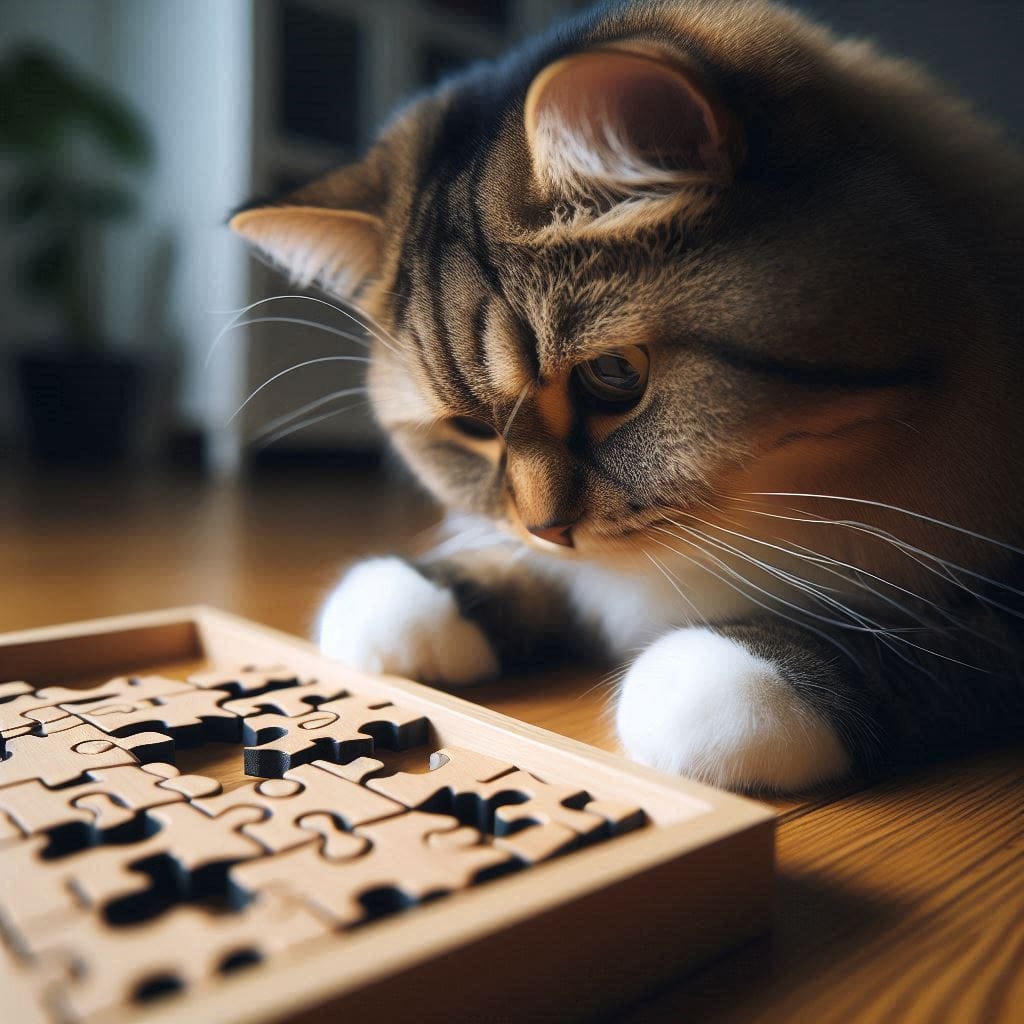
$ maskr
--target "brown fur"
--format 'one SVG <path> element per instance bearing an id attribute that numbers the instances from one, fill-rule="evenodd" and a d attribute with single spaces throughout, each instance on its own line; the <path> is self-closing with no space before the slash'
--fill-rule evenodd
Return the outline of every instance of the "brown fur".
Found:
<path id="1" fill-rule="evenodd" d="M 841 592 L 852 605 L 874 607 L 859 589 L 760 544 L 801 544 L 950 609 L 961 609 L 965 589 L 881 538 L 877 530 L 995 580 L 1000 603 L 1013 603 L 1018 556 L 1006 547 L 874 505 L 796 498 L 749 498 L 751 492 L 808 492 L 892 504 L 1014 545 L 1022 542 L 1024 448 L 1019 415 L 1024 299 L 1024 161 L 986 124 L 912 65 L 880 56 L 866 43 L 840 41 L 787 9 L 757 0 L 637 1 L 580 23 L 568 44 L 550 41 L 420 98 L 399 114 L 364 161 L 329 175 L 270 209 L 286 220 L 292 207 L 356 210 L 376 221 L 380 242 L 378 265 L 344 294 L 393 333 L 400 347 L 375 346 L 370 388 L 405 400 L 379 402 L 379 415 L 399 450 L 443 503 L 502 522 L 521 537 L 524 524 L 575 521 L 576 555 L 600 560 L 665 546 L 650 525 L 664 515 L 699 517 L 723 541 Z M 546 172 L 535 117 L 551 67 L 576 55 L 618 52 L 658 60 L 701 94 L 721 161 L 681 170 L 678 188 L 629 189 Z M 583 410 L 572 369 L 595 353 L 640 344 L 651 352 L 651 385 L 637 405 L 619 415 Z M 981 686 L 994 716 L 1019 715 L 1018 644 L 1009 658 L 959 635 L 927 644 L 1012 681 Z M 885 654 L 871 651 L 881 667 L 833 683 L 871 696 L 869 714 L 883 718 Z M 490 448 L 468 440 L 450 426 L 454 416 L 481 418 L 506 436 Z M 1007 625 L 997 608 L 973 606 L 961 615 L 966 628 L 1004 637 Z M 790 626 L 767 626 L 750 644 L 782 654 L 795 643 Z M 812 516 L 864 524 L 871 529 L 813 529 Z M 945 660 L 936 669 L 944 693 L 957 687 Z M 780 582 L 740 566 L 773 592 Z M 336 231 L 335 252 L 347 252 L 344 231 Z M 889 723 L 895 743 L 910 734 Z M 729 627 L 748 639 L 753 625 Z M 806 520 L 767 519 L 759 511 Z"/>

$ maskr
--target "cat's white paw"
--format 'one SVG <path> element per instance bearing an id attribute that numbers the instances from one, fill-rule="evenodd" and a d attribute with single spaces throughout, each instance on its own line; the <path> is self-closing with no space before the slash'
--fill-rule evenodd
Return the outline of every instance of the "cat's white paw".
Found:
<path id="1" fill-rule="evenodd" d="M 399 558 L 387 557 L 364 561 L 351 569 L 327 600 L 321 612 L 316 637 L 322 652 L 362 671 L 400 675 L 435 684 L 459 687 L 498 674 L 499 661 L 479 626 L 462 617 L 451 591 L 422 577 L 414 568 Z"/>
<path id="2" fill-rule="evenodd" d="M 672 632 L 648 648 L 631 667 L 624 680 L 615 714 L 619 736 L 626 753 L 637 761 L 671 773 L 687 775 L 726 788 L 796 790 L 846 773 L 850 760 L 834 730 L 794 692 L 771 662 L 754 656 L 741 645 L 708 629 L 691 628 Z"/>

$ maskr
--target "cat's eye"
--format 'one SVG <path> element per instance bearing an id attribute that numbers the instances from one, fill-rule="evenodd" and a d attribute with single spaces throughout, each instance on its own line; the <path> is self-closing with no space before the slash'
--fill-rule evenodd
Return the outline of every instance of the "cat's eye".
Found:
<path id="1" fill-rule="evenodd" d="M 489 440 L 498 436 L 497 430 L 490 424 L 482 419 L 466 416 L 455 416 L 449 421 L 459 432 L 470 438 L 481 440 Z"/>
<path id="2" fill-rule="evenodd" d="M 577 366 L 575 372 L 580 385 L 592 396 L 604 402 L 619 404 L 633 403 L 642 395 L 647 385 L 649 366 L 649 359 L 645 350 L 638 346 L 631 346 L 605 353 Z"/>

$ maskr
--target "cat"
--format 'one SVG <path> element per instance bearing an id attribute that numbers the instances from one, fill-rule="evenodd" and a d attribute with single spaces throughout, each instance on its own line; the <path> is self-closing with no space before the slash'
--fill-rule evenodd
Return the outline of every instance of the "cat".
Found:
<path id="1" fill-rule="evenodd" d="M 1021 541 L 1024 453 L 1020 413 L 1024 316 L 1024 161 L 999 133 L 910 64 L 880 55 L 869 43 L 840 40 L 790 9 L 760 0 L 635 0 L 598 7 L 508 55 L 455 76 L 401 109 L 364 157 L 277 201 L 244 208 L 230 225 L 294 279 L 354 306 L 374 325 L 368 384 L 377 417 L 405 462 L 462 525 L 447 549 L 417 563 L 386 556 L 356 564 L 325 603 L 317 632 L 323 650 L 356 667 L 458 688 L 514 668 L 597 654 L 624 664 L 614 715 L 623 750 L 637 761 L 734 789 L 791 791 L 1021 732 Z"/>

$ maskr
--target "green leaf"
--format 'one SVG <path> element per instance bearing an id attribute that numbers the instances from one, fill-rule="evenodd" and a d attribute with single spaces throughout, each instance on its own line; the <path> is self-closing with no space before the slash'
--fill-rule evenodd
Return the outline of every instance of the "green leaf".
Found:
<path id="1" fill-rule="evenodd" d="M 51 181 L 42 175 L 35 174 L 26 177 L 12 187 L 7 202 L 8 221 L 15 225 L 23 224 L 54 206 L 54 189 Z"/>
<path id="2" fill-rule="evenodd" d="M 152 158 L 153 142 L 144 120 L 113 91 L 76 73 L 61 58 L 37 46 L 26 46 L 8 57 L 0 67 L 0 147 L 37 156 L 52 154 L 73 129 L 83 129 L 97 143 L 129 165 L 145 167 Z"/>
<path id="3" fill-rule="evenodd" d="M 69 211 L 80 221 L 98 221 L 123 219 L 129 217 L 138 210 L 137 196 L 127 190 L 115 185 L 91 184 L 79 184 L 68 189 L 66 200 Z"/>
<path id="4" fill-rule="evenodd" d="M 27 289 L 40 296 L 54 295 L 63 292 L 67 281 L 74 268 L 74 252 L 71 240 L 66 237 L 60 237 L 49 241 L 37 249 L 21 266 L 21 275 Z"/>

